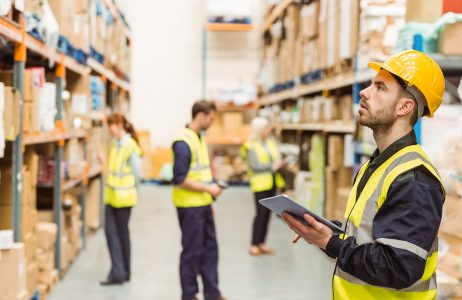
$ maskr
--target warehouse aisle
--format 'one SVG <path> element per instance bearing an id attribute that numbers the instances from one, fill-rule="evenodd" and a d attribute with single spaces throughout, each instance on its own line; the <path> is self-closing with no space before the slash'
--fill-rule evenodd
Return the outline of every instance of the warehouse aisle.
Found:
<path id="1" fill-rule="evenodd" d="M 330 289 L 330 281 L 333 264 L 321 251 L 304 243 L 293 245 L 289 242 L 293 236 L 280 219 L 272 218 L 268 243 L 278 252 L 274 257 L 252 257 L 247 254 L 248 244 L 250 237 L 250 226 L 254 209 L 250 191 L 246 188 L 235 187 L 225 191 L 216 205 L 217 226 L 220 251 L 220 279 L 222 292 L 229 299 L 264 299 L 268 300 L 329 299 Z M 134 211 L 131 222 L 133 253 L 133 267 L 132 282 L 121 286 L 109 287 L 100 287 L 99 281 L 105 277 L 109 267 L 109 261 L 102 229 L 89 240 L 87 247 L 52 293 L 50 300 L 74 299 L 99 300 L 133 299 L 137 300 L 160 299 L 166 300 L 179 299 L 178 259 L 180 251 L 180 237 L 175 210 L 170 200 L 170 187 L 145 186 L 141 190 L 141 201 Z"/>

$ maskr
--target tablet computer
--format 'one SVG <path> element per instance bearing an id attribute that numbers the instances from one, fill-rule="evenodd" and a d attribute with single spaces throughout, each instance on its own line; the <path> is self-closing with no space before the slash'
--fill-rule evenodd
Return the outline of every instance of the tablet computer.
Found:
<path id="1" fill-rule="evenodd" d="M 319 222 L 324 224 L 333 230 L 334 233 L 343 233 L 343 230 L 338 226 L 332 222 L 318 215 L 297 203 L 285 194 L 259 200 L 259 203 L 271 210 L 280 216 L 282 216 L 282 213 L 285 212 L 289 213 L 306 224 L 308 224 L 303 217 L 305 212 L 313 217 Z"/>

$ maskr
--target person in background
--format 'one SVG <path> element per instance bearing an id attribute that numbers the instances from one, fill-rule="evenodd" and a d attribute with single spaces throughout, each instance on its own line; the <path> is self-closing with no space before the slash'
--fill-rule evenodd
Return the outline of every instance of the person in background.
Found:
<path id="1" fill-rule="evenodd" d="M 216 109 L 215 104 L 202 100 L 195 103 L 192 108 L 192 120 L 179 134 L 172 144 L 174 155 L 173 202 L 177 209 L 178 217 L 182 235 L 182 250 L 180 260 L 180 277 L 182 292 L 181 300 L 190 300 L 197 299 L 196 295 L 199 291 L 197 278 L 200 274 L 203 283 L 205 300 L 224 300 L 218 287 L 218 247 L 213 213 L 212 208 L 213 199 L 221 194 L 222 188 L 213 183 L 207 144 L 204 133 L 212 124 L 214 120 Z"/>
<path id="2" fill-rule="evenodd" d="M 111 269 L 106 279 L 100 285 L 109 285 L 120 284 L 130 281 L 131 271 L 130 261 L 131 257 L 130 235 L 128 226 L 132 207 L 137 203 L 138 191 L 141 175 L 141 151 L 136 133 L 133 127 L 122 114 L 113 114 L 108 117 L 107 121 L 110 133 L 113 138 L 110 148 L 109 157 L 106 168 L 105 207 L 105 219 L 104 228 L 111 260 Z"/>
<path id="3" fill-rule="evenodd" d="M 357 174 L 347 202 L 345 214 L 344 234 L 334 235 L 331 229 L 306 214 L 304 218 L 309 226 L 287 213 L 283 213 L 284 219 L 297 235 L 294 242 L 301 236 L 307 241 L 325 250 L 328 255 L 337 259 L 333 280 L 333 299 L 436 299 L 437 293 L 436 268 L 438 255 L 438 234 L 445 197 L 445 191 L 438 172 L 417 142 L 413 127 L 421 116 L 432 117 L 442 102 L 445 85 L 443 73 L 437 63 L 427 55 L 415 50 L 406 50 L 391 57 L 383 63 L 370 62 L 368 66 L 377 72 L 370 85 L 360 92 L 359 123 L 372 129 L 377 148 L 370 159 L 362 166 Z"/>
<path id="4" fill-rule="evenodd" d="M 283 188 L 285 184 L 281 175 L 278 171 L 282 169 L 286 163 L 281 158 L 278 144 L 275 139 L 271 137 L 273 127 L 266 118 L 261 117 L 257 117 L 252 120 L 251 127 L 251 134 L 248 141 L 241 147 L 241 153 L 248 166 L 248 173 L 251 189 L 254 194 L 256 212 L 253 223 L 251 245 L 249 251 L 250 255 L 257 256 L 263 254 L 274 254 L 274 251 L 265 244 L 270 216 L 270 210 L 260 204 L 259 200 L 270 197 L 275 196 L 278 189 Z"/>

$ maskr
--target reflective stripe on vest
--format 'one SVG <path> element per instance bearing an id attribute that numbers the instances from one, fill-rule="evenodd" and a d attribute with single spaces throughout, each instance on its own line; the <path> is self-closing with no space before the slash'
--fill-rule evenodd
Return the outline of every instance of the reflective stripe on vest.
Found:
<path id="1" fill-rule="evenodd" d="M 370 285 L 337 267 L 334 279 L 334 299 L 436 299 L 436 268 L 438 248 L 438 238 L 434 240 L 430 252 L 407 241 L 385 238 L 373 239 L 372 232 L 373 221 L 378 211 L 386 200 L 389 188 L 396 178 L 400 175 L 419 166 L 423 166 L 437 178 L 443 188 L 440 176 L 420 146 L 413 145 L 404 148 L 396 153 L 375 170 L 367 182 L 359 197 L 357 197 L 357 188 L 369 164 L 364 164 L 360 170 L 349 196 L 345 213 L 346 222 L 344 239 L 348 236 L 354 236 L 359 245 L 369 243 L 381 244 L 409 251 L 426 260 L 426 264 L 423 275 L 418 281 L 408 288 L 398 290 Z"/>
<path id="2" fill-rule="evenodd" d="M 108 163 L 108 172 L 106 180 L 105 193 L 105 204 L 118 208 L 127 207 L 131 207 L 136 204 L 137 200 L 136 180 L 131 166 L 129 162 L 129 159 L 134 152 L 141 156 L 141 150 L 134 139 L 130 138 L 126 143 L 119 147 L 114 142 L 111 146 Z"/>
<path id="3" fill-rule="evenodd" d="M 280 154 L 277 142 L 272 139 L 267 139 L 264 145 L 261 141 L 249 141 L 245 143 L 242 149 L 242 155 L 245 159 L 247 156 L 247 151 L 253 151 L 258 160 L 262 164 L 266 164 L 274 162 L 280 160 Z M 249 164 L 248 169 L 248 175 L 250 183 L 251 189 L 254 192 L 258 192 L 267 191 L 272 189 L 274 184 L 273 174 L 271 170 L 269 171 L 253 171 Z M 283 188 L 285 184 L 284 180 L 279 172 L 277 171 L 275 181 L 276 179 L 276 188 Z"/>
<path id="4" fill-rule="evenodd" d="M 210 167 L 209 155 L 206 141 L 204 136 L 200 139 L 196 132 L 186 127 L 174 141 L 184 141 L 189 146 L 191 153 L 191 161 L 189 170 L 186 179 L 198 182 L 207 183 L 212 183 L 212 175 Z M 173 201 L 176 207 L 194 207 L 210 205 L 213 201 L 211 195 L 205 192 L 197 192 L 183 189 L 177 185 L 173 185 Z"/>

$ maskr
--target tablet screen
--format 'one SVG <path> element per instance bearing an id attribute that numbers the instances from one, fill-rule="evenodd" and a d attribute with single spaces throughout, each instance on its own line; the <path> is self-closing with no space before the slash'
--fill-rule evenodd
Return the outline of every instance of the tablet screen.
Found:
<path id="1" fill-rule="evenodd" d="M 320 216 L 297 203 L 286 195 L 280 195 L 272 197 L 263 199 L 258 202 L 282 217 L 282 213 L 285 212 L 289 213 L 300 220 L 307 224 L 303 217 L 304 213 L 307 213 L 315 218 L 319 222 L 323 223 L 334 231 L 334 233 L 343 233 L 343 231 L 340 227 L 328 220 Z"/>

